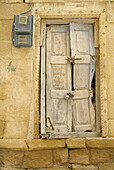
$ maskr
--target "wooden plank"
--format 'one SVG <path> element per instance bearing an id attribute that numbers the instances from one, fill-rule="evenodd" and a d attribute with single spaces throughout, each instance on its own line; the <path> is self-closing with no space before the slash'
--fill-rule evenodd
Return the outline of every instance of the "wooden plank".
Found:
<path id="1" fill-rule="evenodd" d="M 40 106 L 39 102 L 40 98 L 40 34 L 41 26 L 40 28 L 41 18 L 39 17 L 38 16 L 37 20 L 34 20 L 34 24 L 35 30 L 33 36 L 34 36 L 33 39 L 35 40 L 33 44 L 33 48 L 35 49 L 34 53 L 33 64 L 34 68 L 33 66 L 34 73 L 33 80 L 33 107 L 34 107 L 33 112 L 34 117 L 33 120 L 30 122 L 34 121 L 34 125 L 33 126 L 32 132 L 34 133 L 32 138 L 40 138 L 39 128 L 40 122 Z M 38 38 L 35 38 L 36 37 Z"/>
<path id="2" fill-rule="evenodd" d="M 99 19 L 95 20 L 94 27 L 94 47 L 97 47 L 98 49 L 99 45 L 99 20 L 97 20 Z"/>
<path id="3" fill-rule="evenodd" d="M 66 95 L 68 91 L 66 90 L 51 90 L 51 98 L 54 98 L 63 99 L 61 98 L 65 99 L 65 95 Z"/>
<path id="4" fill-rule="evenodd" d="M 68 92 L 69 93 L 73 94 L 72 100 L 84 98 L 88 98 L 89 96 L 89 91 L 87 90 L 77 90 L 73 91 L 63 90 L 59 91 L 61 90 L 51 90 L 51 98 L 65 98 L 65 94 L 66 96 Z"/>
<path id="5" fill-rule="evenodd" d="M 44 22 L 42 22 L 42 30 L 44 30 L 42 37 L 43 43 L 43 47 L 41 47 L 41 134 L 46 134 L 46 122 L 45 115 L 46 117 L 45 113 L 46 115 L 45 110 L 45 106 L 46 108 L 45 103 L 45 95 L 46 97 L 45 90 L 45 70 L 46 72 L 45 67 L 45 44 L 46 38 L 45 40 L 46 34 L 46 23 Z"/>
<path id="6" fill-rule="evenodd" d="M 79 138 L 90 137 L 94 137 L 99 136 L 101 135 L 96 132 L 72 132 L 70 133 L 51 133 L 49 138 L 51 139 L 56 138 Z"/>
<path id="7" fill-rule="evenodd" d="M 74 97 L 72 98 L 73 100 L 73 131 L 77 131 L 75 132 L 82 131 L 90 131 L 94 130 L 93 126 L 95 123 L 95 111 L 93 108 L 92 102 L 91 99 L 91 84 L 95 70 L 93 68 L 94 63 L 92 57 L 92 55 L 95 55 L 94 51 L 93 42 L 93 26 L 88 24 L 82 24 L 74 23 L 70 23 L 71 46 L 71 56 L 78 59 L 77 61 L 76 59 L 73 65 L 73 83 L 74 91 L 78 91 L 78 90 L 82 91 L 81 96 L 80 94 L 77 99 L 77 94 L 75 94 L 73 92 Z M 84 94 L 83 90 L 86 90 L 87 95 Z M 85 56 L 85 60 L 84 58 Z"/>
<path id="8" fill-rule="evenodd" d="M 51 91 L 50 87 L 51 77 L 50 75 L 51 71 L 50 59 L 51 53 L 50 48 L 51 50 L 51 26 L 49 27 L 47 27 L 47 40 L 46 44 L 47 42 L 46 46 L 47 44 L 46 59 L 46 76 L 47 74 L 46 79 L 46 126 L 50 127 L 50 122 L 49 124 L 48 117 L 51 119 L 52 122 L 51 115 L 51 109 L 50 111 L 51 107 L 50 109 L 51 104 L 50 97 L 50 89 Z"/>
<path id="9" fill-rule="evenodd" d="M 95 83 L 96 89 L 95 93 L 97 94 L 95 99 L 96 101 L 96 130 L 99 134 L 101 131 L 101 113 L 100 104 L 101 106 L 100 99 L 100 63 L 99 59 L 100 61 L 99 54 L 99 49 L 97 48 L 95 49 L 96 57 L 96 83 L 95 81 L 96 85 Z"/>
<path id="10" fill-rule="evenodd" d="M 80 23 L 93 24 L 95 23 L 95 19 L 77 19 L 79 18 L 75 19 L 69 19 L 66 18 L 62 19 L 54 19 L 56 20 L 50 19 L 46 19 L 46 24 L 50 24 L 48 25 L 53 24 L 70 24 L 71 22 L 76 23 Z"/>
<path id="11" fill-rule="evenodd" d="M 68 56 L 51 56 L 51 64 L 67 64 L 67 59 L 66 61 L 67 57 Z"/>
<path id="12" fill-rule="evenodd" d="M 48 119 L 47 120 L 47 126 L 50 127 L 50 131 L 51 133 L 58 132 L 67 132 L 68 130 L 68 116 L 69 108 L 72 106 L 68 107 L 69 103 L 65 98 L 65 93 L 66 95 L 69 88 L 71 88 L 71 80 L 69 80 L 71 72 L 70 65 L 70 64 L 66 59 L 69 55 L 69 37 L 68 26 L 66 25 L 62 26 L 64 25 L 57 26 L 59 25 L 52 25 L 47 27 L 47 82 L 47 89 L 46 87 L 47 95 L 47 99 L 46 103 L 47 107 L 47 118 L 49 117 L 53 125 L 54 129 L 51 128 Z M 70 87 L 69 85 L 70 83 Z"/>
<path id="13" fill-rule="evenodd" d="M 72 91 L 73 96 L 74 95 L 72 98 L 74 101 L 75 99 L 88 98 L 89 96 L 89 91 L 87 90 L 74 90 L 76 91 Z"/>
<path id="14" fill-rule="evenodd" d="M 85 63 L 90 63 L 91 57 L 90 55 L 75 55 L 75 57 L 73 58 L 75 58 L 74 62 L 75 64 L 78 63 L 79 63 L 79 64 L 83 62 L 83 63 L 87 64 Z"/>
<path id="15" fill-rule="evenodd" d="M 72 102 L 71 97 L 68 101 L 68 132 L 72 132 L 72 117 L 73 119 L 72 114 Z"/>

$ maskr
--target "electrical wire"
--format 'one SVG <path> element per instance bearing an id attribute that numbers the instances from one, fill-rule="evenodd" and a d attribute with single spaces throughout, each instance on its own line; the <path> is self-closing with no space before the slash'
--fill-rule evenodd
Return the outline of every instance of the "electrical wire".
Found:
<path id="1" fill-rule="evenodd" d="M 14 19 L 12 23 L 11 36 L 11 40 L 13 46 L 14 44 L 13 39 L 13 35 L 14 23 Z M 20 15 L 26 14 L 27 13 L 32 10 L 32 0 L 30 0 L 30 3 L 31 7 L 26 11 L 19 14 Z"/>
<path id="2" fill-rule="evenodd" d="M 11 39 L 12 45 L 14 45 L 13 42 L 13 36 L 14 24 L 14 19 L 12 23 L 11 35 Z"/>
<path id="3" fill-rule="evenodd" d="M 26 11 L 19 14 L 22 15 L 26 13 L 27 13 L 32 10 L 32 0 L 30 0 L 30 3 L 31 7 Z"/>

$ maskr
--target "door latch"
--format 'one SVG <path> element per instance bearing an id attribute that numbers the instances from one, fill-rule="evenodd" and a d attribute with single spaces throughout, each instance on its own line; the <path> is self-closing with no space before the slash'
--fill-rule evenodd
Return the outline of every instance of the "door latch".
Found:
<path id="1" fill-rule="evenodd" d="M 71 93 L 67 93 L 65 96 L 65 99 L 69 100 L 68 99 L 73 97 L 75 96 Z"/>
<path id="2" fill-rule="evenodd" d="M 75 56 L 69 58 L 68 56 L 67 60 L 72 63 L 74 63 L 75 60 L 80 61 L 78 60 L 82 60 L 82 58 L 75 58 Z"/>

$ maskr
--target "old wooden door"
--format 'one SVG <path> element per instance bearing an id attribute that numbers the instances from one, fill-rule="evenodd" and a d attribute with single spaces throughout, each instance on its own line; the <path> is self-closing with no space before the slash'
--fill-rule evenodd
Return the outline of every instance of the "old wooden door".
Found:
<path id="1" fill-rule="evenodd" d="M 94 131 L 95 129 L 95 111 L 92 104 L 92 99 L 91 101 L 92 94 L 91 85 L 93 77 L 95 70 L 95 63 L 92 57 L 93 55 L 94 57 L 95 53 L 93 43 L 93 26 L 88 24 L 81 24 L 71 23 L 70 26 L 71 47 L 71 57 L 73 61 L 73 93 L 74 97 L 72 98 L 73 100 L 73 131 L 85 132 L 88 131 Z"/>
<path id="2" fill-rule="evenodd" d="M 46 90 L 46 106 L 47 126 L 50 127 L 50 131 L 51 133 L 62 132 L 67 132 L 71 130 L 71 125 L 69 126 L 70 117 L 71 111 L 71 101 L 65 99 L 65 95 L 70 91 L 71 91 L 71 65 L 67 60 L 70 54 L 69 49 L 69 32 L 68 25 L 52 25 L 48 27 L 47 28 L 47 62 L 46 60 L 47 66 L 47 71 Z"/>
<path id="3" fill-rule="evenodd" d="M 86 132 L 95 131 L 95 111 L 93 107 L 91 98 L 92 96 L 91 84 L 95 70 L 95 63 L 92 56 L 94 56 L 93 37 L 93 29 L 92 25 L 86 24 L 82 24 L 70 23 L 70 25 L 51 25 L 47 27 L 47 38 L 46 61 L 46 72 L 47 76 L 46 81 L 46 124 L 49 128 L 51 134 L 63 133 L 63 134 L 67 133 Z"/>

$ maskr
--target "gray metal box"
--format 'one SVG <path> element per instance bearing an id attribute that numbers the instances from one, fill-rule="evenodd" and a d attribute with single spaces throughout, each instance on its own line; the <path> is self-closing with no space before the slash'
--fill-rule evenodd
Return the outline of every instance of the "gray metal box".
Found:
<path id="1" fill-rule="evenodd" d="M 31 15 L 15 15 L 14 18 L 14 43 L 13 43 L 15 47 L 30 47 L 32 46 L 33 32 L 33 16 Z"/>

